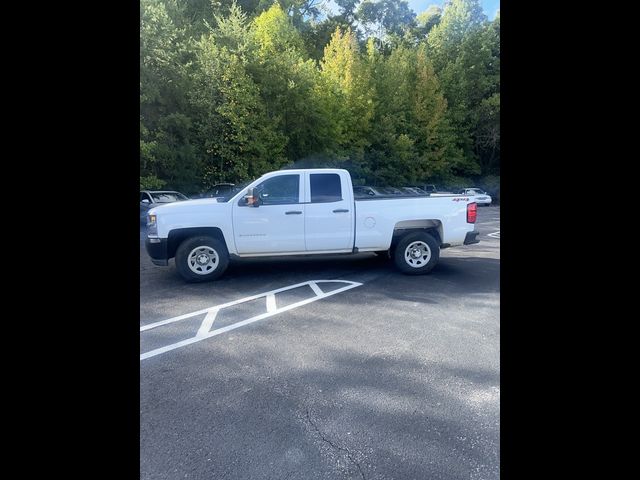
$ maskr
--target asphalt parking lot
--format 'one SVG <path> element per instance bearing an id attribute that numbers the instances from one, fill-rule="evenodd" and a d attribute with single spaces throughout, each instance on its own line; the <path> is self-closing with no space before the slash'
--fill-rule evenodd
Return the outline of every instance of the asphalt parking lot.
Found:
<path id="1" fill-rule="evenodd" d="M 440 264 L 427 276 L 409 276 L 399 273 L 391 263 L 368 253 L 344 256 L 242 260 L 233 262 L 222 279 L 204 284 L 185 284 L 173 266 L 156 268 L 147 257 L 141 229 L 140 286 L 141 347 L 140 378 L 140 479 L 499 479 L 500 361 L 500 209 L 492 206 L 478 208 L 479 244 L 442 250 Z"/>

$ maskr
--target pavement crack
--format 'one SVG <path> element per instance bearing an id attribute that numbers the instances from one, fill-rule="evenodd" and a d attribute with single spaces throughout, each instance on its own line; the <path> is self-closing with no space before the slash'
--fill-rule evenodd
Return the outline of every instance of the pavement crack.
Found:
<path id="1" fill-rule="evenodd" d="M 341 451 L 345 452 L 347 457 L 357 468 L 363 480 L 367 480 L 362 469 L 359 462 L 354 458 L 352 453 L 348 448 L 339 446 L 326 437 L 322 432 L 317 425 L 311 418 L 310 413 L 308 407 L 306 410 L 306 418 L 308 422 L 313 428 L 324 442 L 328 444 L 335 449 Z"/>

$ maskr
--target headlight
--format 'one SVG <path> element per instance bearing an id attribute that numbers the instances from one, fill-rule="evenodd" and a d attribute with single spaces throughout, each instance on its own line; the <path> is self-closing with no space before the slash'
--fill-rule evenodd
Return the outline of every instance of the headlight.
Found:
<path id="1" fill-rule="evenodd" d="M 151 214 L 147 215 L 147 230 L 148 236 L 155 235 L 157 235 L 157 216 L 154 214 Z"/>

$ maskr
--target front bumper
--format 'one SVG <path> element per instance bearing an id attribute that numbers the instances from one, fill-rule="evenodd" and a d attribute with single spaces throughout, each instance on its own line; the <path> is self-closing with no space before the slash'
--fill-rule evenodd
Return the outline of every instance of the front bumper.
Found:
<path id="1" fill-rule="evenodd" d="M 472 232 L 467 232 L 465 239 L 463 243 L 465 245 L 475 244 L 481 242 L 477 238 L 480 232 L 476 231 L 470 231 Z"/>
<path id="2" fill-rule="evenodd" d="M 168 266 L 168 243 L 167 239 L 151 238 L 147 238 L 145 241 L 145 247 L 148 254 L 151 259 L 152 263 L 159 266 Z"/>

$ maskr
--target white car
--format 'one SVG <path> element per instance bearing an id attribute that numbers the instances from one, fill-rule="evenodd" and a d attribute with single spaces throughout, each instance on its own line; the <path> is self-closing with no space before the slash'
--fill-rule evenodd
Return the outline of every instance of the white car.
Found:
<path id="1" fill-rule="evenodd" d="M 475 201 L 479 206 L 482 205 L 487 206 L 491 204 L 492 200 L 491 196 L 484 191 L 478 188 L 465 188 L 459 193 L 463 195 L 469 196 L 471 201 Z"/>

